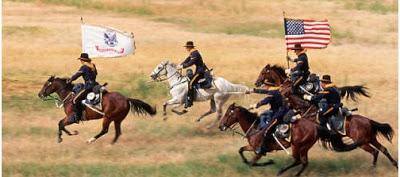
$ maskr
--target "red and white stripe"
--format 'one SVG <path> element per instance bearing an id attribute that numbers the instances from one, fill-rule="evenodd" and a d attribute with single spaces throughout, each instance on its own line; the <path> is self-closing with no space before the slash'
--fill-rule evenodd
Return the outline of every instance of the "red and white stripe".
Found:
<path id="1" fill-rule="evenodd" d="M 307 48 L 316 49 L 326 48 L 330 42 L 331 36 L 330 28 L 329 24 L 327 20 L 323 21 L 307 20 L 303 20 L 304 26 L 304 30 L 305 30 L 303 35 L 285 35 L 286 42 L 287 48 L 288 49 L 294 48 L 294 44 L 300 43 L 303 48 Z"/>

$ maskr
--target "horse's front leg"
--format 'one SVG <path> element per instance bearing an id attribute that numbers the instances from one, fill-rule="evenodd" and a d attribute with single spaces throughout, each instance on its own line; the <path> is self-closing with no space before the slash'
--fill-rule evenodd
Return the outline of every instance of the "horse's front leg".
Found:
<path id="1" fill-rule="evenodd" d="M 244 146 L 239 149 L 239 153 L 242 159 L 242 160 L 245 164 L 249 164 L 248 160 L 246 158 L 243 153 L 245 151 L 251 151 L 255 150 L 251 147 L 253 146 L 248 145 L 246 146 Z"/>
<path id="2" fill-rule="evenodd" d="M 109 126 L 112 121 L 110 118 L 106 117 L 104 117 L 103 120 L 102 129 L 100 133 L 88 140 L 87 139 L 87 143 L 90 143 L 88 144 L 95 142 L 98 138 L 102 136 L 108 132 Z"/>
<path id="3" fill-rule="evenodd" d="M 65 128 L 65 126 L 72 124 L 70 123 L 72 122 L 68 121 L 68 118 L 64 118 L 60 120 L 58 124 L 59 127 L 58 132 L 58 138 L 57 142 L 60 143 L 63 141 L 62 136 L 62 131 L 64 131 L 67 135 L 71 136 L 80 134 L 76 130 L 72 133 Z"/>

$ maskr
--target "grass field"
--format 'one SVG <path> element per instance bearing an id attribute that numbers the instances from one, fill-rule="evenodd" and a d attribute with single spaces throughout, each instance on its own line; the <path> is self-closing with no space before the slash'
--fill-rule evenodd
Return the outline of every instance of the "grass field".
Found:
<path id="1" fill-rule="evenodd" d="M 195 0 L 191 1 L 177 0 L 119 0 L 88 0 L 83 2 L 76 0 L 25 0 L 7 1 L 3 3 L 3 71 L 2 76 L 3 94 L 3 167 L 2 176 L 199 176 L 275 176 L 279 169 L 293 160 L 282 151 L 273 153 L 261 160 L 274 159 L 276 164 L 263 168 L 250 168 L 242 163 L 236 151 L 247 142 L 238 136 L 216 130 L 209 130 L 205 127 L 215 119 L 215 114 L 198 123 L 194 121 L 200 114 L 208 110 L 208 103 L 196 103 L 187 115 L 179 117 L 170 113 L 168 121 L 163 121 L 161 115 L 149 117 L 128 116 L 122 125 L 122 135 L 117 145 L 109 145 L 115 133 L 112 125 L 107 135 L 90 145 L 84 142 L 100 131 L 101 121 L 91 121 L 68 127 L 81 133 L 77 136 L 64 138 L 64 143 L 56 144 L 57 122 L 64 116 L 62 110 L 56 108 L 52 102 L 42 102 L 36 95 L 49 75 L 55 74 L 61 77 L 73 75 L 81 64 L 74 59 L 80 55 L 80 17 L 87 23 L 111 26 L 122 30 L 134 32 L 137 49 L 135 55 L 117 59 L 94 59 L 99 72 L 98 81 L 109 83 L 109 90 L 122 92 L 126 96 L 142 99 L 161 109 L 162 102 L 169 97 L 166 83 L 146 83 L 153 68 L 163 60 L 179 62 L 188 55 L 181 46 L 188 40 L 194 40 L 206 63 L 214 69 L 214 73 L 236 83 L 252 86 L 260 70 L 268 63 L 286 65 L 281 13 L 284 9 L 288 17 L 319 19 L 328 19 L 333 30 L 332 43 L 326 50 L 308 50 L 312 71 L 321 74 L 330 74 L 338 86 L 365 84 L 372 95 L 371 99 L 362 98 L 359 103 L 345 102 L 350 107 L 358 107 L 360 113 L 380 122 L 389 122 L 396 131 L 393 144 L 380 139 L 396 159 L 398 154 L 397 98 L 397 22 L 397 0 L 360 0 L 348 1 L 342 0 L 272 1 L 250 0 Z M 311 150 L 309 156 L 310 163 L 303 176 L 397 176 L 397 171 L 381 153 L 377 168 L 371 168 L 372 156 L 359 149 L 345 153 L 336 153 L 324 150 L 317 144 Z M 227 105 L 233 102 L 246 106 L 260 100 L 261 96 L 234 96 Z M 287 172 L 284 176 L 292 176 L 298 168 Z"/>

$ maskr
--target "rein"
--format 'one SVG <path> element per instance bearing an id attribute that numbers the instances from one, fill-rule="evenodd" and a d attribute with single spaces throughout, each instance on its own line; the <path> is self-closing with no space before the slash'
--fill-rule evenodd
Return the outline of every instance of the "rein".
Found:
<path id="1" fill-rule="evenodd" d="M 57 108 L 61 108 L 63 107 L 65 102 L 72 94 L 72 92 L 71 92 L 62 100 L 58 97 L 57 97 L 50 95 L 42 99 L 44 101 L 53 101 L 54 99 L 55 103 L 55 104 Z"/>
<path id="2" fill-rule="evenodd" d="M 238 124 L 238 122 L 235 123 L 230 126 L 226 128 L 230 129 L 229 130 L 233 132 L 234 135 L 235 133 L 241 135 L 243 137 L 244 137 L 246 136 L 242 133 L 236 130 L 236 128 L 235 128 Z"/>

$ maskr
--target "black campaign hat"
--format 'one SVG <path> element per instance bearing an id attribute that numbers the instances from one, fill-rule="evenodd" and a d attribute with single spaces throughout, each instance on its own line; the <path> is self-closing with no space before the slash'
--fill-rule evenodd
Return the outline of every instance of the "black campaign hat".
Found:
<path id="1" fill-rule="evenodd" d="M 303 50 L 304 48 L 300 45 L 302 44 L 299 43 L 295 44 L 293 49 L 291 50 Z"/>
<path id="2" fill-rule="evenodd" d="M 90 59 L 88 54 L 86 53 L 81 53 L 80 57 L 77 59 L 85 61 L 91 61 L 91 59 Z"/>
<path id="3" fill-rule="evenodd" d="M 330 75 L 323 75 L 321 81 L 322 82 L 326 82 L 331 83 L 331 79 Z"/>
<path id="4" fill-rule="evenodd" d="M 193 41 L 187 41 L 185 46 L 183 47 L 195 47 Z"/>

